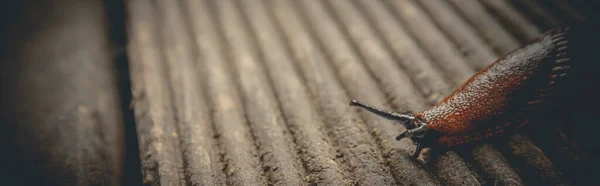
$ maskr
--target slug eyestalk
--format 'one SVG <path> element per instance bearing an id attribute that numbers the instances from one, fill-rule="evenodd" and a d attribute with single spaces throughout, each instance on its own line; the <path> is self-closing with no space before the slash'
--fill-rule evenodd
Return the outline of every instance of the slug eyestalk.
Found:
<path id="1" fill-rule="evenodd" d="M 414 116 L 401 114 L 361 103 L 355 100 L 351 100 L 349 104 L 351 106 L 356 106 L 364 109 L 372 113 L 389 120 L 394 121 L 403 125 L 407 130 L 403 132 L 395 138 L 399 141 L 404 138 L 409 138 L 415 142 L 416 148 L 413 157 L 417 158 L 424 146 L 424 142 L 428 129 L 426 123 L 420 121 Z"/>

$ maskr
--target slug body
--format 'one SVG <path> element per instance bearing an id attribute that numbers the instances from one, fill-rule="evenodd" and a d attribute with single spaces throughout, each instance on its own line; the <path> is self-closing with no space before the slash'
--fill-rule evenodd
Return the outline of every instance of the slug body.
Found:
<path id="1" fill-rule="evenodd" d="M 578 52 L 593 53 L 591 47 L 583 47 L 582 43 L 589 39 L 581 33 L 590 33 L 588 27 L 563 27 L 546 32 L 537 39 L 522 47 L 506 55 L 479 72 L 439 103 L 432 107 L 412 115 L 404 115 L 388 111 L 354 101 L 349 102 L 351 106 L 359 106 L 373 113 L 404 125 L 408 129 L 395 139 L 410 138 L 418 145 L 413 156 L 417 157 L 424 146 L 434 146 L 446 148 L 485 139 L 517 129 L 529 123 L 532 117 L 544 113 L 555 99 L 561 97 L 567 86 L 571 84 L 568 80 L 573 78 L 574 68 L 585 69 L 579 66 L 584 58 L 577 58 L 582 55 L 574 56 L 573 44 Z M 596 33 L 590 32 L 596 38 Z M 588 63 L 599 63 L 594 61 Z"/>
<path id="2" fill-rule="evenodd" d="M 498 60 L 472 77 L 463 85 L 438 104 L 421 112 L 414 114 L 416 118 L 426 123 L 428 129 L 440 136 L 436 142 L 444 148 L 488 138 L 508 130 L 520 127 L 528 123 L 530 116 L 539 112 L 544 105 L 555 93 L 555 88 L 568 79 L 572 67 L 569 52 L 569 43 L 565 36 L 569 29 L 563 28 L 547 32 L 535 41 L 513 52 Z"/>

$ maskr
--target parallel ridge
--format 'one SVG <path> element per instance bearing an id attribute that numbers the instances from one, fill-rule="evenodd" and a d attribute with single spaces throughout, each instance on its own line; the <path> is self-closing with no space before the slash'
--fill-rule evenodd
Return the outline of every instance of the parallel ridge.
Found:
<path id="1" fill-rule="evenodd" d="M 545 28 L 560 25 L 563 21 L 532 0 L 517 3 L 487 0 L 483 1 L 401 0 L 390 1 L 244 0 L 217 0 L 147 1 L 128 1 L 131 71 L 135 109 L 145 184 L 153 185 L 464 185 L 522 185 L 526 184 L 565 185 L 573 183 L 572 176 L 563 173 L 582 171 L 568 164 L 576 162 L 569 150 L 572 144 L 559 138 L 560 131 L 531 139 L 522 134 L 491 144 L 468 146 L 459 152 L 444 152 L 433 160 L 414 161 L 410 156 L 415 147 L 410 140 L 395 141 L 394 136 L 406 129 L 399 125 L 346 105 L 351 98 L 400 112 L 417 112 L 437 102 L 477 71 L 539 34 Z"/>

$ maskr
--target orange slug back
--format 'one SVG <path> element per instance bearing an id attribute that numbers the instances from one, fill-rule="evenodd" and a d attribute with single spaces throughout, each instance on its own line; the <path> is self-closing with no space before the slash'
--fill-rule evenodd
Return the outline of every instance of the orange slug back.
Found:
<path id="1" fill-rule="evenodd" d="M 529 114 L 534 111 L 539 111 L 540 107 L 552 95 L 555 84 L 568 77 L 570 66 L 567 34 L 568 28 L 548 31 L 538 39 L 523 47 L 508 54 L 473 76 L 463 85 L 438 104 L 414 115 L 428 124 L 428 128 L 440 136 L 437 140 L 439 145 L 448 147 L 488 138 L 514 128 L 522 126 L 528 122 Z"/>

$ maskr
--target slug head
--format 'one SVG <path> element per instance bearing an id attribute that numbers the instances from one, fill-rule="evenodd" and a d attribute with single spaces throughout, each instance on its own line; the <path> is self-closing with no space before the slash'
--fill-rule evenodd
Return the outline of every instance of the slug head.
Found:
<path id="1" fill-rule="evenodd" d="M 412 115 L 407 115 L 401 114 L 375 107 L 365 104 L 359 102 L 355 100 L 351 100 L 349 104 L 351 106 L 356 106 L 364 109 L 372 113 L 387 119 L 394 121 L 403 125 L 407 130 L 402 133 L 395 138 L 399 141 L 404 138 L 409 138 L 415 143 L 416 147 L 413 157 L 417 158 L 424 146 L 430 144 L 430 138 L 427 138 L 427 135 L 430 131 L 426 123 L 422 121 L 416 117 Z"/>

